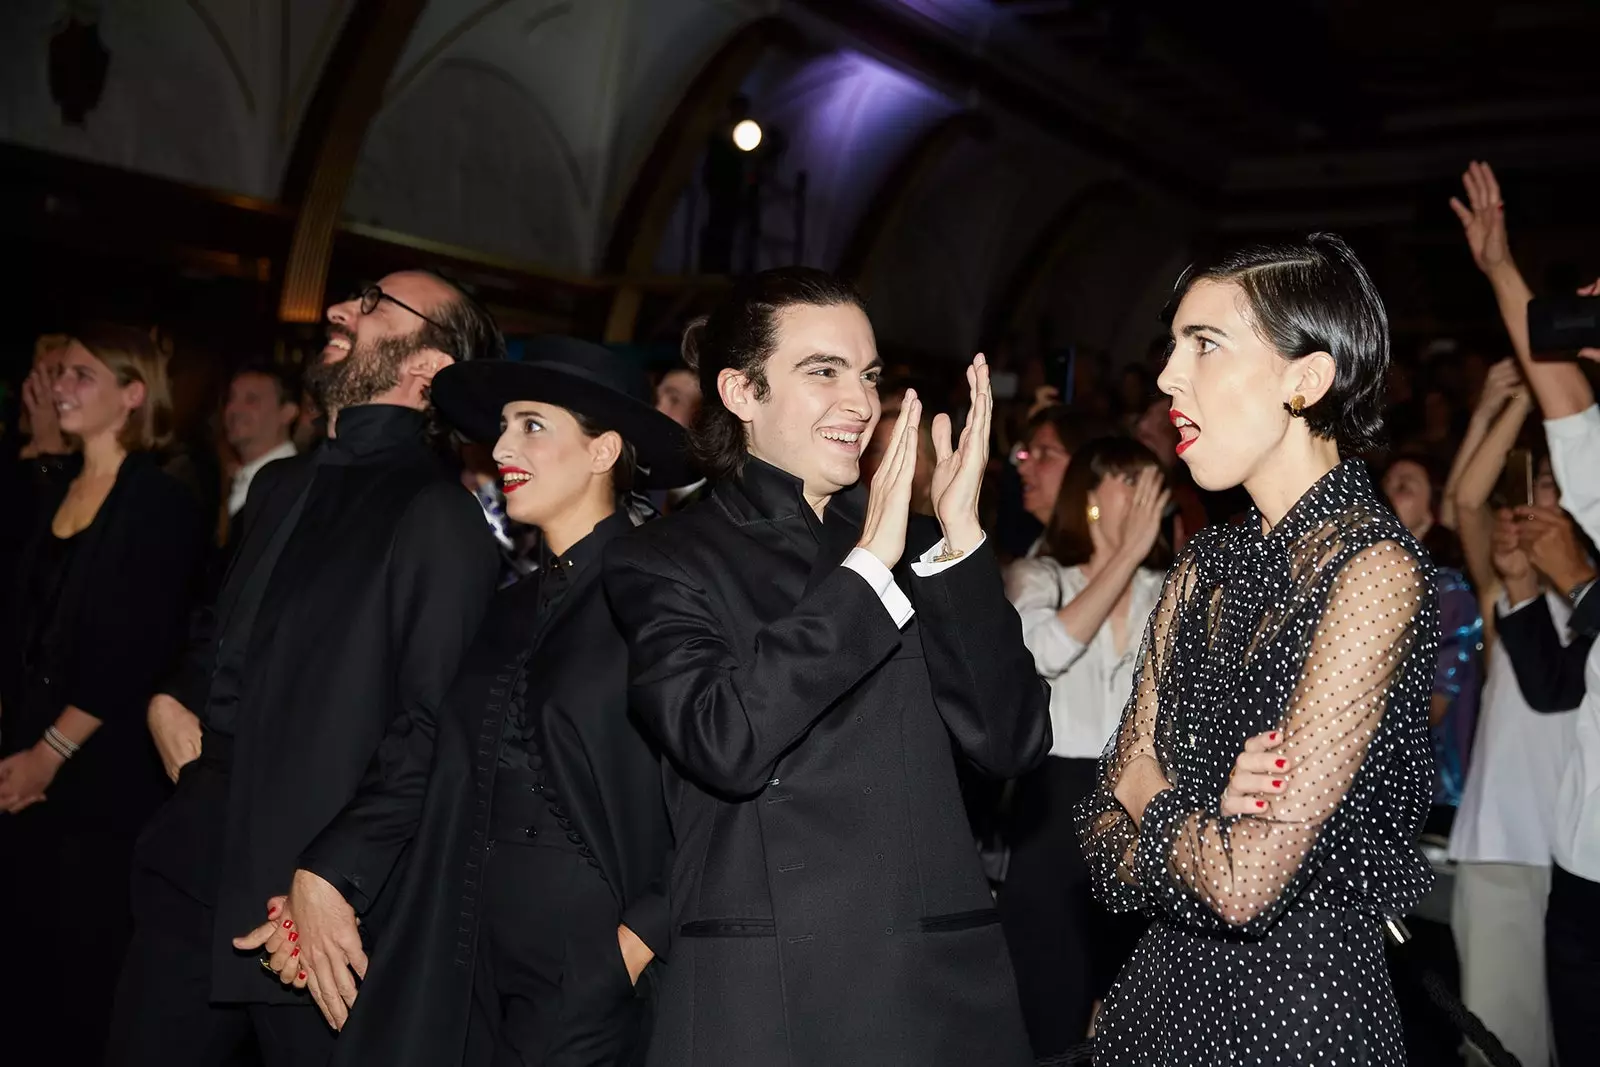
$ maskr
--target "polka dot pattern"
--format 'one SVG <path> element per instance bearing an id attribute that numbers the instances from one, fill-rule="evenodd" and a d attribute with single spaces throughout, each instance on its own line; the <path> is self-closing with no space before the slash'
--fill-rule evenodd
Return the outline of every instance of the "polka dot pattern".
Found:
<path id="1" fill-rule="evenodd" d="M 1156 920 L 1108 996 L 1097 1033 L 1097 1064 L 1403 1064 L 1402 1030 L 1384 964 L 1381 919 L 1409 911 L 1431 886 L 1432 872 L 1416 844 L 1435 782 L 1427 721 L 1439 625 L 1432 564 L 1376 494 L 1364 463 L 1348 459 L 1318 482 L 1269 533 L 1254 512 L 1242 527 L 1212 526 L 1194 538 L 1170 572 L 1145 636 L 1136 689 L 1102 761 L 1101 784 L 1078 810 L 1080 833 L 1098 892 L 1112 910 L 1149 910 Z M 1285 789 L 1262 815 L 1222 816 L 1220 799 L 1246 738 L 1276 729 L 1285 735 L 1274 754 L 1287 762 Z M 1172 786 L 1151 801 L 1137 827 L 1112 794 L 1123 767 L 1137 755 L 1154 755 Z"/>

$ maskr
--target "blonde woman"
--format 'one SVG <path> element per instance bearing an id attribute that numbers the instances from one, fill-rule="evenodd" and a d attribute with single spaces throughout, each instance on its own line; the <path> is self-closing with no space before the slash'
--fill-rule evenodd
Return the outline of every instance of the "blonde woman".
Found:
<path id="1" fill-rule="evenodd" d="M 164 358 L 143 332 L 117 327 L 98 327 L 73 334 L 50 392 L 62 431 L 82 442 L 71 480 L 48 487 L 38 501 L 20 563 L 10 581 L 7 641 L 0 642 L 0 726 L 0 849 L 10 870 L 27 870 L 29 877 L 4 879 L 0 904 L 12 921 L 12 948 L 29 972 L 1 1010 L 17 1022 L 0 1021 L 0 1035 L 48 1035 L 54 1063 L 97 1061 L 123 947 L 129 932 L 128 869 L 134 837 L 163 796 L 167 780 L 145 729 L 144 705 L 180 641 L 204 534 L 199 510 L 182 486 L 161 471 L 153 455 L 171 430 Z"/>

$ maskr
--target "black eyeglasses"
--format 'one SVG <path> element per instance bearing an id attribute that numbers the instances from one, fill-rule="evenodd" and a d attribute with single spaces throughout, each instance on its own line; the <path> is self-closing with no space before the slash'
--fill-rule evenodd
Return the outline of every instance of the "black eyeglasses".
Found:
<path id="1" fill-rule="evenodd" d="M 382 290 L 380 286 L 372 284 L 349 297 L 353 301 L 359 300 L 360 312 L 364 315 L 371 314 L 382 301 L 387 301 L 415 315 L 436 328 L 444 330 L 444 326 L 428 316 Z"/>

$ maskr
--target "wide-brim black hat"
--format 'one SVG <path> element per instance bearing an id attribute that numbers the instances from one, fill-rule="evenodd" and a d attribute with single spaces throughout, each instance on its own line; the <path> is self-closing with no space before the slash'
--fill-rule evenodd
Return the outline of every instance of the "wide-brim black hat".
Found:
<path id="1" fill-rule="evenodd" d="M 649 380 L 645 373 L 623 357 L 597 344 L 563 336 L 543 336 L 526 341 L 522 360 L 478 360 L 450 365 L 437 373 L 431 385 L 431 401 L 441 417 L 473 439 L 491 445 L 500 437 L 503 406 L 514 401 L 544 402 L 577 412 L 605 429 L 615 431 L 634 447 L 638 459 L 637 488 L 666 489 L 689 485 L 699 477 L 687 453 L 687 435 L 680 425 L 654 408 Z"/>

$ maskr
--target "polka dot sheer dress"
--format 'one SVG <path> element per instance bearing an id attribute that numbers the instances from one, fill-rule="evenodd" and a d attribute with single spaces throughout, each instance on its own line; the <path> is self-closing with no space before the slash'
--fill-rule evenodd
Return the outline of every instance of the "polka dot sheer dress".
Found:
<path id="1" fill-rule="evenodd" d="M 1274 529 L 1264 534 L 1259 513 L 1237 527 L 1213 526 L 1196 535 L 1173 566 L 1147 631 L 1134 693 L 1103 759 L 1100 785 L 1079 807 L 1079 829 L 1098 894 L 1115 911 L 1147 910 L 1156 918 L 1107 998 L 1095 1038 L 1097 1065 L 1403 1064 L 1401 1024 L 1384 963 L 1382 918 L 1407 912 L 1431 886 L 1432 872 L 1416 844 L 1435 786 L 1427 714 L 1439 637 L 1432 564 L 1375 492 L 1364 463 L 1348 459 L 1313 486 Z M 1287 761 L 1284 790 L 1262 815 L 1223 816 L 1219 802 L 1246 739 L 1276 729 L 1285 735 L 1274 755 Z M 1137 755 L 1153 755 L 1172 787 L 1153 798 L 1137 826 L 1112 794 L 1122 769 Z"/>

